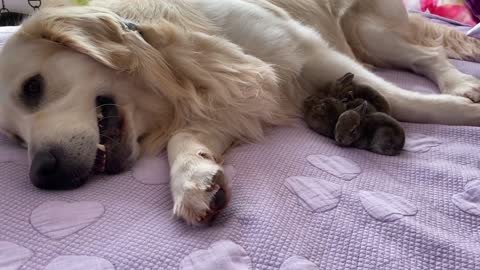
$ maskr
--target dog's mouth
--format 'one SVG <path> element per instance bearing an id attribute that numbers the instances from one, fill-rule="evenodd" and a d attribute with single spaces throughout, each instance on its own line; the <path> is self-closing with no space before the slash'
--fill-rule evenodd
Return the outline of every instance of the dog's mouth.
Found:
<path id="1" fill-rule="evenodd" d="M 97 152 L 94 167 L 92 171 L 95 173 L 118 173 L 126 169 L 126 163 L 131 151 L 123 143 L 123 131 L 124 120 L 117 105 L 112 97 L 102 96 L 96 97 L 97 114 L 97 118 L 99 133 L 99 143 L 97 146 Z"/>

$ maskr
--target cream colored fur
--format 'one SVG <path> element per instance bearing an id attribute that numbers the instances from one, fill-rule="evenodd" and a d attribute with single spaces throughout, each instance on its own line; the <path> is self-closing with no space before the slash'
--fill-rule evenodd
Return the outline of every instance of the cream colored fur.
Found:
<path id="1" fill-rule="evenodd" d="M 480 125 L 480 106 L 473 103 L 480 100 L 480 81 L 459 72 L 447 60 L 446 55 L 462 59 L 478 59 L 480 47 L 476 41 L 404 13 L 401 0 L 296 0 L 93 0 L 90 7 L 61 7 L 42 10 L 24 23 L 19 32 L 7 43 L 0 58 L 1 105 L 0 126 L 7 132 L 20 135 L 28 143 L 30 155 L 34 155 L 39 146 L 53 142 L 70 149 L 67 138 L 80 134 L 85 136 L 85 161 L 94 158 L 98 135 L 95 113 L 95 96 L 113 94 L 125 119 L 126 142 L 133 150 L 130 160 L 131 164 L 143 154 L 155 154 L 167 146 L 171 170 L 171 185 L 174 202 L 174 214 L 192 224 L 208 222 L 216 212 L 211 209 L 211 204 L 219 185 L 230 198 L 229 182 L 222 173 L 222 155 L 235 143 L 256 141 L 262 138 L 264 129 L 269 126 L 286 124 L 300 114 L 303 99 L 322 85 L 338 78 L 348 72 L 354 73 L 358 82 L 371 85 L 390 101 L 395 118 L 405 121 L 460 125 Z M 435 81 L 445 95 L 425 95 L 409 92 L 383 80 L 368 70 L 367 65 L 407 68 L 425 75 Z M 38 111 L 28 112 L 16 98 L 23 80 L 39 72 L 45 77 L 48 86 L 46 100 Z M 124 20 L 136 22 L 140 32 L 130 31 L 122 27 Z M 63 4 L 63 1 L 52 1 L 51 5 Z M 465 43 L 458 46 L 458 37 Z"/>

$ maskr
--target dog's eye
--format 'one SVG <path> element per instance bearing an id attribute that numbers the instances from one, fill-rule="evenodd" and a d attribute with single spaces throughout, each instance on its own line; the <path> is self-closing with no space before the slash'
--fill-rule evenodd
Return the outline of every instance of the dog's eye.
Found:
<path id="1" fill-rule="evenodd" d="M 143 134 L 137 138 L 137 143 L 142 144 L 145 139 L 146 139 L 148 135 L 145 133 Z"/>
<path id="2" fill-rule="evenodd" d="M 24 103 L 29 107 L 33 107 L 37 106 L 40 102 L 43 95 L 44 89 L 44 81 L 43 77 L 39 74 L 36 75 L 26 80 L 23 85 L 22 89 L 21 98 Z"/>

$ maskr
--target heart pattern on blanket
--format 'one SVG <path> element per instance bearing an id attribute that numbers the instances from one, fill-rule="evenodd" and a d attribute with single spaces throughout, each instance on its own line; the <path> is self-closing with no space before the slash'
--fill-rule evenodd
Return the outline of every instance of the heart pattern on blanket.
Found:
<path id="1" fill-rule="evenodd" d="M 407 134 L 405 142 L 404 150 L 408 152 L 420 153 L 424 153 L 429 151 L 433 148 L 440 146 L 442 143 L 441 141 L 433 137 L 422 134 L 414 133 L 409 133 L 411 134 Z"/>
<path id="2" fill-rule="evenodd" d="M 227 177 L 230 181 L 233 181 L 235 177 L 237 172 L 236 171 L 235 167 L 232 165 L 225 165 L 224 168 L 224 172 Z"/>
<path id="3" fill-rule="evenodd" d="M 0 156 L 0 163 L 8 163 L 6 162 L 22 165 L 28 165 L 28 160 L 27 151 L 19 146 L 17 145 L 6 137 L 0 135 L 0 153 L 2 153 Z"/>
<path id="4" fill-rule="evenodd" d="M 91 270 L 115 270 L 114 266 L 108 261 L 102 258 L 91 256 L 60 256 L 51 261 L 44 270 L 82 270 L 86 269 Z"/>
<path id="5" fill-rule="evenodd" d="M 166 152 L 164 152 L 157 157 L 144 158 L 138 161 L 133 170 L 133 177 L 140 182 L 147 185 L 157 185 L 168 184 L 170 180 L 168 158 Z"/>
<path id="6" fill-rule="evenodd" d="M 251 270 L 251 261 L 245 250 L 242 247 L 231 241 L 223 240 L 213 243 L 208 249 L 198 250 L 193 252 L 182 260 L 180 264 L 180 270 L 210 270 L 214 269 L 237 270 Z"/>
<path id="7" fill-rule="evenodd" d="M 416 206 L 404 198 L 399 196 L 387 193 L 381 192 L 359 191 L 359 195 L 360 199 L 362 205 L 369 215 L 376 219 L 380 221 L 387 222 L 392 222 L 400 219 L 406 216 L 413 216 L 417 214 L 418 210 Z"/>
<path id="8" fill-rule="evenodd" d="M 103 205 L 97 202 L 89 202 L 87 201 L 70 203 L 61 201 L 50 201 L 42 204 L 33 210 L 30 219 L 31 224 L 37 231 L 46 236 L 53 239 L 61 239 L 79 231 L 87 227 L 102 217 L 105 210 Z"/>
<path id="9" fill-rule="evenodd" d="M 307 156 L 307 159 L 311 164 L 319 169 L 344 180 L 350 181 L 357 177 L 362 171 L 358 164 L 351 160 L 338 156 L 315 155 Z"/>
<path id="10" fill-rule="evenodd" d="M 168 160 L 167 154 L 168 153 L 164 152 L 156 157 L 144 158 L 138 161 L 133 169 L 133 177 L 141 183 L 148 185 L 164 185 L 169 184 L 170 180 L 170 168 Z M 231 165 L 225 165 L 224 168 L 225 175 L 231 180 L 233 180 L 236 174 L 236 169 Z"/>
<path id="11" fill-rule="evenodd" d="M 465 185 L 464 190 L 467 190 L 476 188 L 480 186 L 480 180 L 472 180 L 474 181 L 470 181 Z"/>
<path id="12" fill-rule="evenodd" d="M 340 185 L 319 179 L 310 177 L 297 176 L 295 177 L 286 178 L 285 186 L 294 194 L 298 196 L 298 200 L 303 206 L 313 212 L 325 212 L 335 208 L 341 200 L 342 189 Z"/>
<path id="13" fill-rule="evenodd" d="M 473 215 L 480 216 L 480 180 L 475 180 L 477 181 L 472 181 L 468 183 L 465 187 L 465 191 L 464 192 L 453 195 L 452 200 L 455 205 L 461 210 L 469 214 Z"/>
<path id="14" fill-rule="evenodd" d="M 26 248 L 10 242 L 4 241 L 0 241 L 0 269 L 5 270 L 15 270 L 19 269 L 33 256 L 33 252 Z"/>
<path id="15" fill-rule="evenodd" d="M 281 266 L 279 270 L 318 270 L 318 268 L 315 264 L 304 258 L 299 256 L 293 256 L 286 260 Z"/>

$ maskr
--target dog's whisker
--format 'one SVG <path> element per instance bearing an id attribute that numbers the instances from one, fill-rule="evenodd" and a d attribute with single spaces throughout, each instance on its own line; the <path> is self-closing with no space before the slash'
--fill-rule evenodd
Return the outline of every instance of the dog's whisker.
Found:
<path id="1" fill-rule="evenodd" d="M 114 140 L 113 138 L 106 135 L 100 133 L 99 135 L 101 135 L 99 136 L 107 139 L 111 141 L 115 141 Z"/>
<path id="2" fill-rule="evenodd" d="M 97 109 L 101 108 L 105 106 L 110 106 L 121 107 L 119 105 L 115 104 L 101 104 L 103 105 L 99 105 L 94 108 Z"/>
<path id="3" fill-rule="evenodd" d="M 119 118 L 119 119 L 122 117 L 118 116 L 109 116 L 107 117 L 102 117 L 102 120 L 106 119 L 110 119 Z"/>

